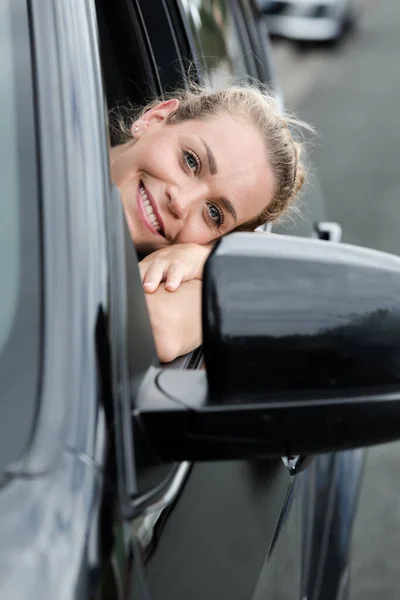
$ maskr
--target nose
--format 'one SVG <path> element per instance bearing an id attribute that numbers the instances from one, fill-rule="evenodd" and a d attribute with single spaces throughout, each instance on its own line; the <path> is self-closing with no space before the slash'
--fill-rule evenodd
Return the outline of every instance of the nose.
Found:
<path id="1" fill-rule="evenodd" d="M 192 208 L 206 201 L 207 200 L 208 192 L 207 186 L 197 181 L 178 188 L 171 188 L 167 190 L 168 200 L 168 207 L 173 216 L 177 219 L 184 221 L 187 217 Z"/>

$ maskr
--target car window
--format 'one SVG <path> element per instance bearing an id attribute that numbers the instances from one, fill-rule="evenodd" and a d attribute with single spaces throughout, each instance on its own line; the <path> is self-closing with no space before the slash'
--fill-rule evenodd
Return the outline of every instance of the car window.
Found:
<path id="1" fill-rule="evenodd" d="M 148 36 L 135 4 L 129 0 L 116 0 L 112 2 L 105 0 L 95 0 L 99 39 L 100 54 L 108 109 L 110 113 L 111 131 L 111 142 L 114 143 L 114 116 L 118 123 L 118 113 L 133 104 L 141 105 L 148 98 L 161 93 L 161 86 Z"/>
<path id="2" fill-rule="evenodd" d="M 1 283 L 0 306 L 0 473 L 8 463 L 17 459 L 28 444 L 32 430 L 36 409 L 40 356 L 40 253 L 38 191 L 32 86 L 31 59 L 26 3 L 16 0 L 4 0 L 0 4 L 0 53 L 1 59 L 0 82 L 0 180 L 2 188 L 0 200 L 0 273 Z"/>
<path id="3" fill-rule="evenodd" d="M 182 5 L 191 28 L 196 43 L 198 54 L 205 70 L 205 76 L 206 82 L 214 87 L 226 86 L 231 81 L 245 80 L 254 75 L 251 63 L 253 59 L 250 48 L 246 46 L 246 39 L 243 35 L 238 20 L 238 16 L 232 8 L 231 3 L 224 0 L 182 0 Z"/>

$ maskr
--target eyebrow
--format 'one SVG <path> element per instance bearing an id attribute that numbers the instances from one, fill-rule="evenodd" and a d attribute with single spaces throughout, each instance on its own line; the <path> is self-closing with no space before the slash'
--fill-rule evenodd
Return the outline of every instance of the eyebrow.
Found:
<path id="1" fill-rule="evenodd" d="M 227 199 L 223 197 L 221 197 L 220 200 L 221 202 L 229 213 L 230 213 L 236 224 L 237 222 L 237 214 L 232 202 Z"/>
<path id="2" fill-rule="evenodd" d="M 201 138 L 200 139 L 203 144 L 205 148 L 209 165 L 209 169 L 212 176 L 213 175 L 217 174 L 218 170 L 214 155 L 213 154 L 211 150 L 205 141 Z"/>

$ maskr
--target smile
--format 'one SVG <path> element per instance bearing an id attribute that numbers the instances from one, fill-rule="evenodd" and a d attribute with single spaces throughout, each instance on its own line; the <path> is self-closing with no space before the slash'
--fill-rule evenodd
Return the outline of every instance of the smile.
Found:
<path id="1" fill-rule="evenodd" d="M 138 203 L 142 219 L 147 228 L 154 233 L 161 234 L 164 238 L 163 223 L 156 206 L 154 200 L 146 190 L 142 181 L 140 181 L 138 191 Z"/>

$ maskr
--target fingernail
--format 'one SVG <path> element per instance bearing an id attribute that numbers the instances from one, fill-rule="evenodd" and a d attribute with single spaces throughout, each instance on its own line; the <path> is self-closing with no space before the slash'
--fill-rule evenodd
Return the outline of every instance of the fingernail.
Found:
<path id="1" fill-rule="evenodd" d="M 179 283 L 178 281 L 174 280 L 167 282 L 166 287 L 167 287 L 171 289 L 176 289 L 178 287 Z"/>
<path id="2" fill-rule="evenodd" d="M 150 282 L 146 282 L 142 285 L 148 289 L 152 289 L 154 288 L 154 284 Z"/>

